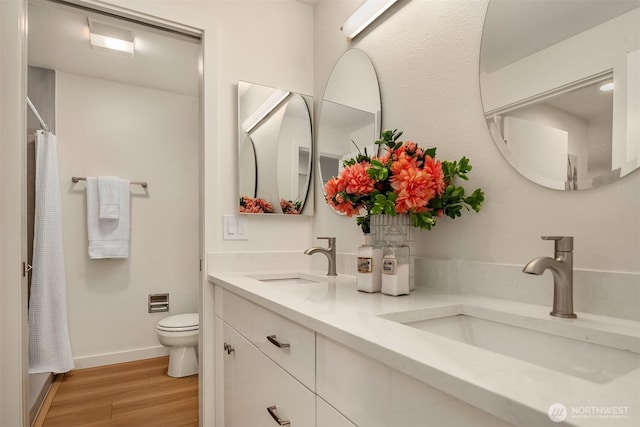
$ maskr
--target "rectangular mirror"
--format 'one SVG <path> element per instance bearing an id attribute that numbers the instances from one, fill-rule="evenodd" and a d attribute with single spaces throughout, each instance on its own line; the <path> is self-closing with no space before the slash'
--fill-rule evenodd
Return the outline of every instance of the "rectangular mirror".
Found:
<path id="1" fill-rule="evenodd" d="M 257 84 L 238 81 L 238 166 L 239 212 L 250 214 L 270 214 L 313 215 L 312 178 L 313 138 L 311 119 L 312 115 L 313 97 Z"/>

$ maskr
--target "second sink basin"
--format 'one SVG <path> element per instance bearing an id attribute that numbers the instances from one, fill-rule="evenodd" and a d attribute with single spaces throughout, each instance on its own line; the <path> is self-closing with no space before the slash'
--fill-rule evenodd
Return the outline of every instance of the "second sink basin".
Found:
<path id="1" fill-rule="evenodd" d="M 634 331 L 632 327 L 622 332 L 614 332 L 601 325 L 590 325 L 586 322 L 548 319 L 524 315 L 465 304 L 453 304 L 406 312 L 392 313 L 379 316 L 424 331 L 570 375 L 593 382 L 603 384 L 630 372 L 640 368 L 640 356 L 639 352 L 640 340 L 640 331 Z"/>

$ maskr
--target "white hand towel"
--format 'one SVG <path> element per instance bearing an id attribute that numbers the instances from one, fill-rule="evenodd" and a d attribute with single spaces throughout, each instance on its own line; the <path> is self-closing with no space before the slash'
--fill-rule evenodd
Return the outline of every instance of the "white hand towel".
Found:
<path id="1" fill-rule="evenodd" d="M 121 181 L 119 177 L 109 176 L 98 176 L 98 192 L 99 214 L 99 219 L 104 220 L 118 220 L 120 212 L 120 191 Z"/>
<path id="2" fill-rule="evenodd" d="M 120 179 L 120 214 L 118 220 L 99 220 L 98 191 L 97 178 L 93 177 L 87 177 L 87 208 L 88 248 L 89 258 L 93 259 L 112 258 L 128 258 L 129 252 L 130 218 L 130 180 Z"/>

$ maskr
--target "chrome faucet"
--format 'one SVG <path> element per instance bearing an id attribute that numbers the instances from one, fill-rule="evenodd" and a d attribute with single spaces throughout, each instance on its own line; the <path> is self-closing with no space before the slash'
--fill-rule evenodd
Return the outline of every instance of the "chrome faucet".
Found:
<path id="1" fill-rule="evenodd" d="M 573 318 L 577 317 L 573 310 L 573 237 L 569 236 L 542 236 L 542 240 L 554 240 L 555 246 L 554 258 L 546 257 L 541 257 L 533 259 L 524 267 L 523 272 L 530 274 L 542 275 L 546 269 L 551 270 L 554 278 L 554 295 L 553 308 L 550 314 L 553 316 L 565 318 Z"/>
<path id="2" fill-rule="evenodd" d="M 303 252 L 307 255 L 311 255 L 317 253 L 323 253 L 328 259 L 328 271 L 327 276 L 337 276 L 336 269 L 336 247 L 335 245 L 336 241 L 336 237 L 317 237 L 317 239 L 324 239 L 328 240 L 329 248 L 315 247 L 311 247 Z"/>

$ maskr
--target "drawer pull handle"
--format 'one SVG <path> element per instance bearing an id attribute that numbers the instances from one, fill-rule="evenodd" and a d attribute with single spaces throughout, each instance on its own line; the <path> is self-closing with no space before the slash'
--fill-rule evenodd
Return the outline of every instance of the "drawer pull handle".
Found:
<path id="1" fill-rule="evenodd" d="M 269 335 L 271 336 L 267 336 L 268 341 L 270 342 L 279 348 L 289 348 L 291 344 L 287 343 L 281 342 L 277 339 L 276 335 Z"/>
<path id="2" fill-rule="evenodd" d="M 286 426 L 291 424 L 289 420 L 285 420 L 281 419 L 277 413 L 277 409 L 276 405 L 274 405 L 269 407 L 268 406 L 267 410 L 273 419 L 281 426 Z"/>

